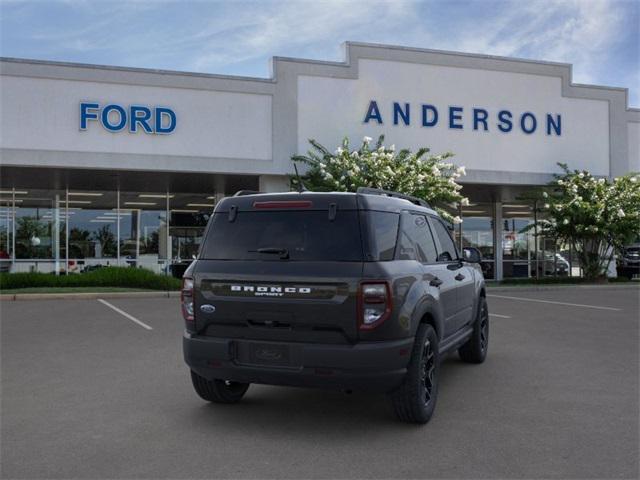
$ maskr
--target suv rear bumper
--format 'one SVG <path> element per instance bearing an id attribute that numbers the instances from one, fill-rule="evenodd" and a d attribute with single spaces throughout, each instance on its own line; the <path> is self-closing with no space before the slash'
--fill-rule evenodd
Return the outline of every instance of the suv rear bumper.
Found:
<path id="1" fill-rule="evenodd" d="M 263 342 L 251 340 L 231 339 L 195 335 L 185 332 L 183 339 L 184 359 L 191 369 L 207 379 L 221 379 L 242 382 L 278 385 L 347 389 L 383 392 L 389 391 L 399 386 L 405 375 L 413 344 L 412 338 L 395 341 L 379 342 L 363 342 L 353 345 L 344 345 L 284 342 Z M 286 352 L 284 362 L 277 359 L 273 362 L 256 360 L 255 350 L 267 355 L 277 356 L 279 351 Z"/>

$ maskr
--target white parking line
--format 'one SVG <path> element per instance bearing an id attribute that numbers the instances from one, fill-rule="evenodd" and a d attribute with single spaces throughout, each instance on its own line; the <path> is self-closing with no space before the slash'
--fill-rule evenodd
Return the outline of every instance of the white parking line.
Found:
<path id="1" fill-rule="evenodd" d="M 505 315 L 490 313 L 489 315 L 493 317 L 508 319 L 512 318 L 513 317 Z"/>
<path id="2" fill-rule="evenodd" d="M 103 304 L 137 324 L 148 330 L 152 330 L 152 327 L 137 319 L 131 315 L 115 306 L 108 302 L 102 299 L 98 299 L 98 303 L 99 302 Z"/>
<path id="3" fill-rule="evenodd" d="M 609 307 L 579 304 L 563 302 L 556 301 L 535 299 L 519 297 L 497 295 L 493 294 L 490 294 L 489 297 L 508 299 L 533 302 L 554 304 L 561 305 L 577 307 L 589 308 L 596 309 L 614 311 L 621 311 L 620 308 Z"/>

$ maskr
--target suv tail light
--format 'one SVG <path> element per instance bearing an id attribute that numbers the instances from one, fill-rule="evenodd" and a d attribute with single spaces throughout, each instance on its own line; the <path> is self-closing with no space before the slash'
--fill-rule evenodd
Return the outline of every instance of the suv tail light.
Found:
<path id="1" fill-rule="evenodd" d="M 193 296 L 194 282 L 192 278 L 188 278 L 184 277 L 182 282 L 181 297 L 181 308 L 183 317 L 188 326 L 193 326 L 194 322 L 194 300 Z"/>
<path id="2" fill-rule="evenodd" d="M 358 325 L 360 330 L 369 330 L 377 327 L 390 316 L 392 309 L 392 299 L 388 282 L 367 282 L 360 285 L 358 300 Z"/>

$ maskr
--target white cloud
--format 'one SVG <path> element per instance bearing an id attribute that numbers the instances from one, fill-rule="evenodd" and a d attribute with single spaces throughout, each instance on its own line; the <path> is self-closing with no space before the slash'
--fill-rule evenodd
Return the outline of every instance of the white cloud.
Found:
<path id="1" fill-rule="evenodd" d="M 578 83 L 591 83 L 597 76 L 597 70 L 613 45 L 617 42 L 624 18 L 623 13 L 615 4 L 602 0 L 566 0 L 554 2 L 526 1 L 508 4 L 491 19 L 491 24 L 479 23 L 474 26 L 472 20 L 464 33 L 448 42 L 446 48 L 464 51 L 504 56 L 512 56 L 574 64 L 574 81 Z"/>
<path id="2" fill-rule="evenodd" d="M 527 0 L 506 2 L 484 1 L 457 2 L 396 0 L 353 0 L 196 2 L 183 9 L 180 3 L 162 1 L 100 2 L 89 0 L 67 0 L 68 6 L 60 2 L 56 18 L 49 22 L 38 7 L 40 2 L 8 2 L 3 2 L 3 25 L 7 26 L 8 13 L 20 14 L 21 24 L 30 25 L 29 16 L 40 19 L 39 28 L 22 28 L 12 42 L 21 46 L 31 41 L 38 58 L 53 58 L 125 65 L 218 73 L 245 73 L 249 75 L 267 75 L 268 58 L 279 55 L 328 60 L 343 60 L 340 44 L 346 40 L 381 43 L 574 63 L 574 81 L 578 83 L 606 83 L 634 87 L 640 78 L 637 58 L 618 64 L 611 60 L 611 53 L 629 47 L 619 45 L 632 2 L 596 0 Z M 12 54 L 3 44 L 3 54 Z"/>
<path id="3" fill-rule="evenodd" d="M 193 58 L 192 65 L 195 70 L 207 70 L 214 69 L 222 64 L 238 63 L 254 59 L 261 59 L 299 48 L 303 48 L 318 52 L 318 57 L 324 59 L 328 48 L 335 54 L 335 59 L 339 59 L 339 46 L 344 40 L 356 38 L 367 32 L 383 31 L 392 27 L 396 27 L 407 19 L 407 14 L 416 6 L 415 2 L 405 1 L 367 1 L 323 0 L 314 2 L 266 2 L 255 5 L 255 10 L 247 9 L 225 18 L 223 22 L 213 20 L 211 25 L 196 34 L 193 38 L 203 42 L 199 49 L 200 53 Z M 223 38 L 225 32 L 230 35 Z"/>

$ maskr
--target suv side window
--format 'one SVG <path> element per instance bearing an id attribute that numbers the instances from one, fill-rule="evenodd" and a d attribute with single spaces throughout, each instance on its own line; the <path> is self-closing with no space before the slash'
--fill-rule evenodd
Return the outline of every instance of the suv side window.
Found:
<path id="1" fill-rule="evenodd" d="M 368 222 L 371 233 L 369 236 L 369 245 L 370 253 L 374 261 L 386 261 L 393 260 L 396 246 L 396 242 L 398 234 L 399 214 L 390 212 L 368 211 L 364 213 L 368 217 Z"/>
<path id="2" fill-rule="evenodd" d="M 423 263 L 432 263 L 436 261 L 436 249 L 432 235 L 428 224 L 427 219 L 424 215 L 407 213 L 402 215 L 402 224 L 399 247 L 399 260 L 413 259 Z"/>
<path id="3" fill-rule="evenodd" d="M 447 262 L 457 260 L 458 256 L 457 250 L 449 232 L 442 222 L 438 219 L 434 218 L 430 218 L 429 220 L 435 237 L 438 244 L 438 253 L 437 262 Z"/>

